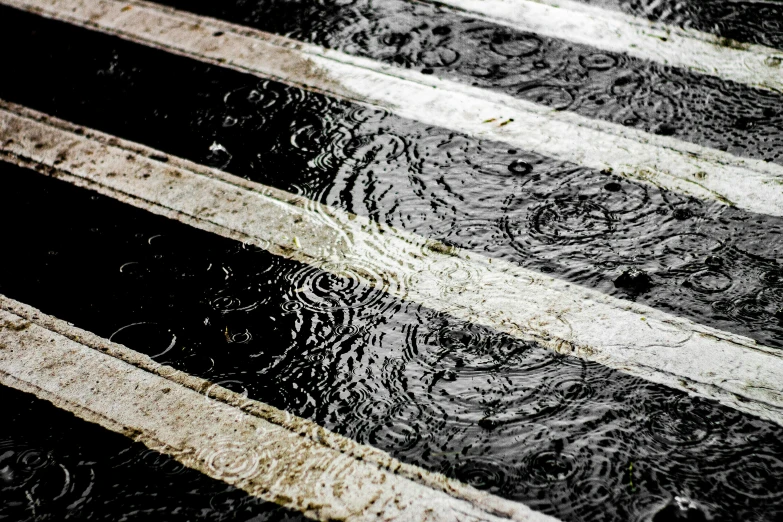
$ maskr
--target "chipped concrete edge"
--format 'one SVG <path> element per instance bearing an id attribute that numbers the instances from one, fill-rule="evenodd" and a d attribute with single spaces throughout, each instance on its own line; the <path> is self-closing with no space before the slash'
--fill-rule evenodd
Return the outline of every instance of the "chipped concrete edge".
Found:
<path id="1" fill-rule="evenodd" d="M 382 451 L 350 440 L 308 421 L 231 391 L 210 382 L 157 363 L 144 355 L 85 331 L 0 294 L 0 329 L 0 351 L 22 349 L 32 341 L 28 349 L 41 352 L 57 352 L 67 341 L 89 350 L 79 353 L 77 359 L 85 365 L 82 377 L 86 387 L 95 379 L 111 388 L 113 380 L 120 379 L 126 383 L 153 382 L 152 390 L 170 390 L 175 383 L 189 392 L 183 400 L 191 409 L 185 412 L 180 405 L 174 415 L 194 414 L 194 423 L 205 409 L 219 410 L 220 423 L 229 419 L 230 431 L 236 430 L 234 420 L 253 418 L 272 424 L 289 434 L 309 441 L 306 447 L 320 446 L 328 450 L 322 458 L 329 459 L 329 453 L 351 458 L 354 464 L 344 461 L 346 467 L 375 467 L 378 472 L 363 470 L 358 474 L 375 476 L 381 490 L 385 481 L 389 481 L 389 491 L 402 488 L 414 491 L 414 499 L 427 501 L 428 494 L 442 508 L 451 508 L 488 519 L 538 522 L 555 521 L 555 519 L 533 511 L 521 504 L 502 499 L 443 476 L 399 461 Z M 7 385 L 33 394 L 75 414 L 79 417 L 130 437 L 218 480 L 224 480 L 196 456 L 205 449 L 174 443 L 175 439 L 187 439 L 187 422 L 183 423 L 182 434 L 173 429 L 175 437 L 157 434 L 154 426 L 132 414 L 135 423 L 113 416 L 114 404 L 103 411 L 91 405 L 94 398 L 86 399 L 79 394 L 60 392 L 69 385 L 61 383 L 58 366 L 35 353 L 20 363 L 20 357 L 6 353 L 0 356 L 0 381 Z M 378 504 L 376 499 L 345 517 L 329 506 L 312 508 L 320 503 L 318 498 L 298 498 L 285 488 L 280 488 L 279 480 L 269 483 L 264 482 L 261 494 L 257 482 L 249 485 L 241 481 L 225 480 L 253 494 L 320 519 L 373 520 L 372 507 Z M 298 477 L 303 482 L 324 482 L 318 487 L 330 487 L 329 476 L 316 475 Z M 303 456 L 280 448 L 272 457 L 294 461 Z M 424 506 L 416 506 L 410 511 L 416 515 L 411 520 L 423 520 Z M 383 511 L 376 513 L 380 519 L 395 513 L 385 501 Z M 38 327 L 32 339 L 21 338 L 32 324 Z M 345 479 L 345 494 L 350 496 L 357 485 Z M 98 353 L 121 361 L 127 368 L 98 357 Z M 102 399 L 111 403 L 117 399 L 110 393 Z M 72 355 L 55 354 L 51 357 L 65 360 Z M 438 494 L 446 495 L 457 502 L 453 505 Z M 404 507 L 397 515 L 408 520 Z M 141 395 L 129 398 L 145 403 Z M 265 438 L 276 432 L 266 428 Z M 214 402 L 224 406 L 217 409 L 209 405 Z M 437 516 L 437 520 L 448 520 L 448 516 Z M 401 481 L 402 486 L 391 484 L 394 480 Z M 204 439 L 199 442 L 209 445 L 212 441 Z M 248 441 L 237 439 L 235 443 L 244 444 Z"/>
<path id="2" fill-rule="evenodd" d="M 487 258 L 298 197 L 112 137 L 78 127 L 30 110 L 6 105 L 0 108 L 0 153 L 6 160 L 218 235 L 246 242 L 271 252 L 359 282 L 402 299 L 545 346 L 551 350 L 589 360 L 673 388 L 721 402 L 730 407 L 783 425 L 783 352 L 759 344 L 750 339 L 697 324 L 654 309 L 561 281 L 501 260 Z"/>
<path id="3" fill-rule="evenodd" d="M 364 105 L 386 109 L 402 117 L 481 138 L 504 142 L 517 147 L 702 199 L 736 206 L 756 213 L 783 216 L 783 165 L 743 158 L 721 151 L 562 111 L 557 111 L 506 95 L 411 71 L 251 29 L 137 0 L 122 2 L 111 0 L 0 0 L 4 4 L 191 58 L 345 99 Z"/>

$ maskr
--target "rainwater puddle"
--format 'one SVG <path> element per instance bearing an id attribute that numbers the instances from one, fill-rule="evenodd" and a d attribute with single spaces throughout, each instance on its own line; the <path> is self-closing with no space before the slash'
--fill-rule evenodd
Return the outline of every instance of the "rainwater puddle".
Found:
<path id="1" fill-rule="evenodd" d="M 51 219 L 37 227 L 31 224 L 17 241 L 18 255 L 0 257 L 0 292 L 105 337 L 111 337 L 155 359 L 316 422 L 332 430 L 387 451 L 406 462 L 440 472 L 509 499 L 518 500 L 567 521 L 664 520 L 684 497 L 710 520 L 777 520 L 782 514 L 783 428 L 597 365 L 570 358 L 354 284 L 343 279 L 140 211 L 60 182 L 3 165 L 2 207 L 24 221 L 33 219 L 42 207 L 68 219 Z"/>
<path id="2" fill-rule="evenodd" d="M 783 517 L 783 428 L 597 365 L 566 357 L 356 284 L 353 280 L 273 256 L 261 250 L 201 232 L 22 169 L 0 163 L 0 208 L 20 226 L 7 230 L 14 255 L 0 255 L 0 292 L 173 366 L 302 417 L 415 464 L 570 521 L 779 520 Z M 776 348 L 783 347 L 783 220 L 688 198 L 613 175 L 461 134 L 47 20 L 0 7 L 0 42 L 16 51 L 5 56 L 1 98 L 425 236 L 749 337 Z M 760 159 L 783 163 L 782 97 L 468 19 L 426 3 L 358 2 L 187 2 L 186 8 L 570 111 Z M 66 443 L 16 421 L 0 435 L 0 492 L 10 519 L 58 520 L 67 517 L 55 495 L 79 503 L 73 519 L 103 520 L 106 489 L 115 479 L 123 514 L 149 518 L 183 503 L 182 520 L 256 520 L 286 516 L 222 486 L 187 478 L 186 488 L 173 462 L 118 441 L 98 448 L 82 425 Z M 15 419 L 51 415 L 34 404 L 8 414 Z M 63 490 L 62 469 L 74 477 Z M 455 273 L 455 280 L 464 284 L 472 274 Z"/>
<path id="3" fill-rule="evenodd" d="M 778 0 L 722 0 L 706 2 L 687 0 L 587 0 L 585 3 L 619 11 L 672 25 L 704 31 L 717 36 L 741 42 L 763 45 L 783 50 L 783 3 Z"/>
<path id="4" fill-rule="evenodd" d="M 691 142 L 743 156 L 783 164 L 783 96 L 776 94 L 638 59 L 483 21 L 428 2 L 393 0 L 318 1 L 278 0 L 213 2 L 200 0 L 163 0 L 162 4 L 287 36 L 340 51 L 516 97 L 560 111 L 566 110 L 588 117 Z M 737 3 L 726 0 L 719 2 L 692 2 L 696 19 L 706 10 L 705 29 L 718 25 L 717 35 L 748 40 L 733 27 L 748 27 L 751 34 L 759 27 L 760 41 L 783 45 L 783 8 L 778 1 Z M 663 13 L 672 2 L 655 2 L 653 9 Z M 727 29 L 710 21 L 722 18 L 730 19 Z M 743 12 L 738 21 L 731 16 Z M 756 26 L 744 21 L 756 20 Z"/>
<path id="5" fill-rule="evenodd" d="M 120 522 L 162 520 L 177 522 L 279 521 L 304 522 L 309 519 L 250 496 L 224 483 L 210 479 L 200 473 L 185 467 L 171 458 L 132 441 L 123 435 L 113 433 L 81 420 L 49 403 L 13 389 L 0 387 L 0 402 L 3 416 L 0 428 L 0 520 L 14 522 L 67 521 L 115 521 Z"/>
<path id="6" fill-rule="evenodd" d="M 715 203 L 707 203 L 601 172 L 404 119 L 385 113 L 125 42 L 8 10 L 9 31 L 0 35 L 25 46 L 17 61 L 6 60 L 15 81 L 0 83 L 0 97 L 256 181 L 273 186 L 428 237 L 497 258 L 501 258 L 626 299 L 635 300 L 703 324 L 745 335 L 771 346 L 783 346 L 783 242 L 783 219 L 753 214 Z M 643 285 L 626 277 L 639 270 Z M 54 70 L 59 80 L 53 85 L 47 78 Z"/>

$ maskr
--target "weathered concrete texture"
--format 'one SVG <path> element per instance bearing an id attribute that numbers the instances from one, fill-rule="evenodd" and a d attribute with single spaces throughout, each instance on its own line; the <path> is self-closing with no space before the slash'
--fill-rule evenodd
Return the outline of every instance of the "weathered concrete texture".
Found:
<path id="1" fill-rule="evenodd" d="M 237 486 L 250 494 L 275 502 L 320 520 L 380 520 L 441 521 L 464 520 L 555 522 L 553 518 L 532 511 L 522 505 L 497 498 L 441 476 L 402 464 L 377 450 L 351 442 L 303 420 L 292 418 L 270 407 L 242 397 L 197 378 L 185 376 L 118 345 L 85 332 L 0 295 L 0 383 L 30 392 L 80 417 L 126 435 L 213 478 Z"/>
<path id="2" fill-rule="evenodd" d="M 523 31 L 566 40 L 609 52 L 626 54 L 638 58 L 685 69 L 695 73 L 710 75 L 762 89 L 783 93 L 783 51 L 768 47 L 732 41 L 699 31 L 654 22 L 580 2 L 565 0 L 437 0 L 442 4 L 466 11 L 469 16 L 474 16 Z"/>
<path id="3" fill-rule="evenodd" d="M 668 386 L 713 399 L 741 411 L 754 414 L 783 425 L 783 353 L 745 338 L 710 328 L 647 307 L 588 290 L 500 260 L 494 260 L 438 243 L 280 191 L 176 158 L 159 161 L 160 152 L 70 125 L 23 108 L 8 106 L 0 111 L 0 141 L 3 157 L 139 207 L 224 236 L 250 242 L 278 255 L 300 261 L 467 321 L 485 325 L 523 339 L 532 340 L 553 350 L 593 361 Z"/>
<path id="4" fill-rule="evenodd" d="M 573 113 L 553 111 L 549 108 L 511 97 L 333 51 L 215 20 L 180 12 L 145 2 L 120 2 L 113 0 L 0 0 L 4 4 L 90 28 L 164 50 L 366 104 L 382 107 L 404 117 L 479 137 L 501 141 L 522 149 L 565 160 L 708 200 L 716 200 L 762 214 L 783 216 L 783 166 L 758 160 L 740 158 L 724 152 L 598 120 L 592 120 Z"/>

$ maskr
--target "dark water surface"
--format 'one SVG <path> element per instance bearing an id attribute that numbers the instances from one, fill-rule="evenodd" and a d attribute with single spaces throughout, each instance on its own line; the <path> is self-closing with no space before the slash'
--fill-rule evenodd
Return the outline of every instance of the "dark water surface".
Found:
<path id="1" fill-rule="evenodd" d="M 305 521 L 309 519 L 253 497 L 222 482 L 215 481 L 125 437 L 81 420 L 47 402 L 18 391 L 0 386 L 0 410 L 2 414 L 0 425 L 0 520 L 10 522 L 108 521 L 227 522 Z"/>
<path id="2" fill-rule="evenodd" d="M 730 152 L 734 154 L 783 164 L 783 93 L 775 94 L 712 77 L 692 74 L 651 62 L 477 20 L 429 2 L 354 0 L 232 0 L 217 2 L 210 0 L 162 0 L 163 4 L 234 22 L 356 55 L 499 92 L 560 110 L 568 110 L 587 117 L 616 123 Z"/>
<path id="3" fill-rule="evenodd" d="M 0 43 L 20 50 L 5 58 L 9 81 L 0 82 L 0 97 L 58 116 L 289 191 L 426 236 L 495 257 L 506 259 L 622 298 L 635 300 L 702 323 L 745 335 L 771 346 L 783 347 L 783 220 L 696 200 L 603 173 L 508 147 L 500 143 L 480 140 L 225 69 L 221 69 L 98 34 L 0 8 Z M 644 271 L 650 278 L 650 288 L 623 287 L 622 273 L 632 268 Z"/>
<path id="4" fill-rule="evenodd" d="M 777 521 L 783 514 L 783 428 L 596 365 L 582 362 L 356 285 L 337 277 L 177 223 L 31 172 L 0 163 L 0 207 L 25 226 L 14 242 L 14 256 L 0 256 L 0 292 L 176 367 L 314 421 L 361 442 L 386 450 L 404 461 L 443 473 L 504 497 L 521 501 L 568 521 L 607 521 L 650 520 L 677 496 L 689 498 L 709 520 Z"/>
<path id="5" fill-rule="evenodd" d="M 666 521 L 693 502 L 689 520 L 783 521 L 783 428 L 596 365 L 566 357 L 238 243 L 217 237 L 22 169 L 0 163 L 0 207 L 10 224 L 0 263 L 0 292 L 176 367 L 308 419 L 402 459 L 571 521 Z M 783 220 L 689 198 L 497 143 L 478 139 L 36 17 L 0 7 L 0 41 L 5 49 L 1 98 L 405 229 L 713 326 L 749 336 L 773 347 L 783 347 Z M 566 109 L 742 154 L 783 163 L 783 97 L 473 21 L 422 2 L 176 2 L 171 4 Z M 106 519 L 253 520 L 287 516 L 93 426 L 83 425 L 36 401 L 11 398 L 0 436 L 0 494 L 10 499 L 0 506 L 0 520 Z M 61 485 L 60 470 L 68 470 L 67 503 L 49 493 Z M 646 273 L 647 285 L 634 285 L 621 275 L 632 268 Z M 63 432 L 25 420 L 51 416 Z M 110 512 L 108 491 L 117 495 Z"/>
<path id="6" fill-rule="evenodd" d="M 783 1 L 777 0 L 582 0 L 586 3 L 620 11 L 677 26 L 695 29 L 742 42 L 764 45 L 783 50 Z"/>

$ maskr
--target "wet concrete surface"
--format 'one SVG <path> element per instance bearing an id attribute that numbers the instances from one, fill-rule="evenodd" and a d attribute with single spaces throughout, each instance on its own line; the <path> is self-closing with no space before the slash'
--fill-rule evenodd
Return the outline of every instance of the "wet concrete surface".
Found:
<path id="1" fill-rule="evenodd" d="M 783 513 L 780 478 L 783 465 L 780 427 L 592 364 L 584 363 L 402 301 L 343 279 L 127 206 L 39 174 L 2 164 L 0 206 L 25 226 L 14 232 L 15 255 L 0 257 L 0 292 L 165 362 L 389 452 L 404 461 L 434 470 L 567 520 L 652 520 L 656 512 L 669 513 L 675 496 L 691 498 L 698 512 L 717 520 L 778 520 Z"/>
<path id="2" fill-rule="evenodd" d="M 746 335 L 772 347 L 783 345 L 783 269 L 781 265 L 781 219 L 751 214 L 718 204 L 705 203 L 599 172 L 398 118 L 388 114 L 179 57 L 5 9 L 3 19 L 12 26 L 2 36 L 25 48 L 7 60 L 15 81 L 0 84 L 0 97 L 73 121 L 209 165 L 432 238 L 523 265 L 630 300 L 636 300 L 707 325 Z"/>
<path id="3" fill-rule="evenodd" d="M 12 250 L 0 256 L 0 292 L 183 370 L 305 418 L 402 459 L 570 521 L 715 520 L 776 521 L 783 519 L 783 428 L 719 406 L 463 322 L 312 268 L 175 223 L 25 170 L 0 163 L 0 201 Z M 0 40 L 7 50 L 1 98 L 427 236 L 749 337 L 773 347 L 783 347 L 783 220 L 698 201 L 590 169 L 412 122 L 384 113 L 0 7 Z M 164 3 L 585 115 L 759 159 L 783 163 L 783 96 L 477 21 L 425 2 L 322 1 L 186 2 Z M 164 517 L 168 520 L 285 520 L 298 518 L 179 466 L 174 462 L 17 392 L 1 389 L 6 422 L 0 442 L 0 520 L 129 520 Z M 782 48 L 780 2 L 640 3 L 606 1 L 603 5 L 728 37 Z"/>
<path id="4" fill-rule="evenodd" d="M 685 1 L 681 0 L 589 0 L 584 3 L 615 10 L 656 21 L 687 28 L 692 28 L 736 41 L 764 45 L 783 50 L 783 4 L 778 0 L 722 0 L 706 2 L 690 0 Z"/>
<path id="5" fill-rule="evenodd" d="M 410 2 L 403 0 L 336 2 L 283 1 L 225 2 L 167 0 L 162 3 L 184 10 L 233 22 L 360 56 L 498 92 L 547 106 L 555 110 L 563 110 L 726 151 L 741 156 L 783 163 L 783 96 L 712 77 L 695 75 L 677 69 L 616 53 L 611 53 L 482 21 L 429 2 Z"/>
<path id="6" fill-rule="evenodd" d="M 0 386 L 0 403 L 2 407 L 2 424 L 0 428 L 0 520 L 12 522 L 35 521 L 140 521 L 159 520 L 188 522 L 201 521 L 230 521 L 253 522 L 279 521 L 304 522 L 306 518 L 248 495 L 224 483 L 210 479 L 166 456 L 133 442 L 125 436 L 113 433 L 79 419 L 34 396 Z"/>

